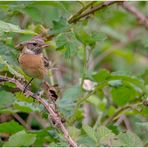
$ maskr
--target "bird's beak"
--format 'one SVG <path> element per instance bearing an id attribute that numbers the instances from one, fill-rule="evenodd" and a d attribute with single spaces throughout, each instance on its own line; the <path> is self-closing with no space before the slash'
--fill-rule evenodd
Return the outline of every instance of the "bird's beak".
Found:
<path id="1" fill-rule="evenodd" d="M 41 48 L 48 48 L 50 46 L 46 44 L 45 44 L 41 46 L 43 47 Z"/>

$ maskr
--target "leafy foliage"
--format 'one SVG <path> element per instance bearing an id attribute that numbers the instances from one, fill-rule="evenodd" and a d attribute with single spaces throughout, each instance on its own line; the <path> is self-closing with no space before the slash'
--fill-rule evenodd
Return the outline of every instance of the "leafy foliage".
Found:
<path id="1" fill-rule="evenodd" d="M 21 42 L 29 40 L 34 36 L 43 33 L 47 39 L 47 42 L 50 46 L 44 53 L 58 70 L 50 70 L 48 82 L 53 85 L 58 83 L 60 91 L 59 96 L 55 103 L 55 107 L 59 115 L 63 118 L 63 122 L 73 140 L 80 146 L 96 147 L 100 146 L 115 147 L 138 147 L 148 146 L 147 124 L 148 120 L 148 103 L 147 99 L 148 95 L 148 73 L 147 32 L 142 25 L 137 23 L 136 17 L 135 17 L 121 7 L 115 4 L 95 12 L 88 16 L 82 18 L 76 22 L 70 23 L 69 19 L 73 17 L 78 19 L 81 15 L 79 10 L 91 9 L 99 5 L 104 2 L 93 2 L 77 1 L 73 2 L 63 1 L 50 1 L 6 2 L 0 2 L 0 98 L 0 146 L 9 147 L 34 146 L 41 147 L 45 146 L 52 147 L 64 147 L 69 146 L 65 141 L 64 135 L 51 122 L 50 116 L 43 106 L 31 97 L 26 96 L 23 92 L 19 92 L 14 84 L 6 81 L 2 82 L 2 77 L 13 77 L 23 83 L 22 78 L 29 82 L 30 77 L 26 75 L 20 67 L 17 59 L 20 51 L 16 49 L 16 45 Z M 146 2 L 130 2 L 130 4 L 146 16 L 146 11 L 147 7 Z M 40 81 L 35 79 L 28 88 L 35 93 L 41 88 Z M 42 95 L 42 98 L 52 104 L 53 102 Z"/>

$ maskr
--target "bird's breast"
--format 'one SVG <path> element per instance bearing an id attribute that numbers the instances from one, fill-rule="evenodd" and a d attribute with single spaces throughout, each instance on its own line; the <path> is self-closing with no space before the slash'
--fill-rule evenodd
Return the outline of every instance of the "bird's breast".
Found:
<path id="1" fill-rule="evenodd" d="M 32 77 L 37 77 L 35 78 L 43 79 L 44 77 L 47 73 L 47 69 L 45 68 L 43 59 L 42 55 L 38 55 L 26 54 L 20 54 L 19 58 L 19 62 L 21 66 L 25 73 Z"/>

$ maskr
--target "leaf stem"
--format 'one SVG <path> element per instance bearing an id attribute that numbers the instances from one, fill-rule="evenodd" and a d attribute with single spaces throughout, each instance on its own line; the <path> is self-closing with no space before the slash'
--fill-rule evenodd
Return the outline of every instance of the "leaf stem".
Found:
<path id="1" fill-rule="evenodd" d="M 111 117 L 106 120 L 104 124 L 106 125 L 112 122 L 119 114 L 128 109 L 131 109 L 136 110 L 136 108 L 138 105 L 142 105 L 143 103 L 142 102 L 138 102 L 138 103 L 130 105 L 126 105 L 117 110 Z M 136 107 L 135 108 L 135 106 L 136 106 Z"/>
<path id="2" fill-rule="evenodd" d="M 84 64 L 82 77 L 81 84 L 81 88 L 83 88 L 83 85 L 86 73 L 87 65 L 87 53 L 86 46 L 84 46 L 84 51 L 83 64 Z"/>

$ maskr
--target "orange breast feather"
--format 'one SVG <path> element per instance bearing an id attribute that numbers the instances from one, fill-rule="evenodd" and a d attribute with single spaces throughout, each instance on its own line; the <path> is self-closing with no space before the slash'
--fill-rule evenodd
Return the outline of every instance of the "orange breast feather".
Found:
<path id="1" fill-rule="evenodd" d="M 34 78 L 34 77 L 36 78 L 43 79 L 46 74 L 47 74 L 47 70 L 44 65 L 43 57 L 40 55 L 39 55 L 23 54 L 21 56 L 20 54 L 19 61 L 21 66 L 25 73 L 30 76 Z"/>

